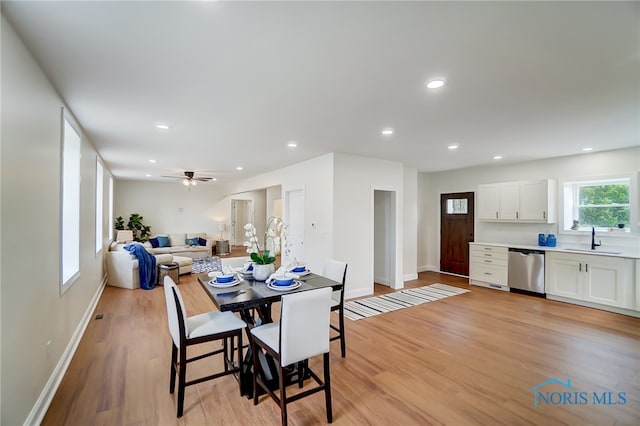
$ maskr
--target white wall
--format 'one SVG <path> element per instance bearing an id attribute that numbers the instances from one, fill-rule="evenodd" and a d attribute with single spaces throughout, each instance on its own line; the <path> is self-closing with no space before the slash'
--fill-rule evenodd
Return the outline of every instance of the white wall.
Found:
<path id="1" fill-rule="evenodd" d="M 90 142 L 82 134 L 80 238 L 80 278 L 61 296 L 59 287 L 60 265 L 60 190 L 61 108 L 64 103 L 3 16 L 1 27 L 2 36 L 1 187 L 2 210 L 1 271 L 2 292 L 1 321 L 1 425 L 14 425 L 38 421 L 44 410 L 54 386 L 51 382 L 61 377 L 65 362 L 91 314 L 91 309 L 104 285 L 103 252 L 95 254 L 95 169 L 96 153 Z"/>
<path id="2" fill-rule="evenodd" d="M 151 235 L 185 232 L 203 232 L 215 236 L 219 235 L 216 223 L 228 221 L 231 209 L 219 204 L 224 198 L 219 187 L 212 184 L 203 183 L 189 189 L 178 182 L 153 182 L 120 180 L 116 179 L 114 186 L 114 219 L 121 215 L 126 225 L 131 213 L 137 213 L 143 216 L 143 223 L 151 227 Z"/>
<path id="3" fill-rule="evenodd" d="M 403 199 L 404 183 L 403 185 L 404 169 L 402 163 L 337 153 L 334 156 L 334 210 L 334 236 L 333 251 L 335 258 L 345 261 L 349 264 L 345 296 L 349 298 L 371 294 L 373 290 L 374 270 L 373 235 L 373 190 L 378 189 L 396 191 L 396 218 L 399 218 L 396 229 L 397 240 L 395 285 L 402 285 L 403 245 L 402 237 L 404 233 L 402 219 L 404 215 Z"/>
<path id="4" fill-rule="evenodd" d="M 418 219 L 418 176 L 417 169 L 405 167 L 403 180 L 404 184 L 403 189 L 403 253 L 403 277 L 404 281 L 413 280 L 418 278 L 417 271 L 417 265 Z"/>
<path id="5" fill-rule="evenodd" d="M 439 270 L 439 197 L 441 193 L 458 192 L 476 192 L 478 184 L 523 180 L 554 179 L 558 182 L 565 179 L 621 173 L 638 173 L 640 169 L 640 148 L 624 149 L 562 157 L 512 164 L 472 168 L 454 171 L 419 175 L 418 185 L 420 212 L 418 232 L 418 270 Z M 591 236 L 575 237 L 559 234 L 557 224 L 524 224 L 479 222 L 476 218 L 475 229 L 475 240 L 481 242 L 497 242 L 537 244 L 537 233 L 555 233 L 559 244 L 568 243 L 588 244 Z M 637 233 L 634 237 L 602 237 L 603 244 L 613 246 L 638 246 Z"/>
<path id="6" fill-rule="evenodd" d="M 305 195 L 305 223 L 304 228 L 305 260 L 313 271 L 321 271 L 325 258 L 332 256 L 333 244 L 333 214 L 333 154 L 328 154 L 313 159 L 228 185 L 224 189 L 225 194 L 233 194 L 240 193 L 277 186 L 281 186 L 281 194 L 293 189 L 304 189 Z M 283 204 L 283 213 L 286 208 Z"/>

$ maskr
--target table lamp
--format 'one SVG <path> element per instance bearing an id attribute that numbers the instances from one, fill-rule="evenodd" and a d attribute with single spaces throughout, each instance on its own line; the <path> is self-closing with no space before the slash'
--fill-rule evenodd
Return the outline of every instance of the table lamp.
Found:
<path id="1" fill-rule="evenodd" d="M 223 223 L 218 223 L 217 227 L 220 234 L 220 238 L 218 239 L 222 240 L 222 235 L 226 228 L 226 225 Z"/>
<path id="2" fill-rule="evenodd" d="M 118 230 L 116 236 L 116 241 L 118 242 L 122 242 L 124 243 L 133 241 L 133 231 L 131 230 Z"/>

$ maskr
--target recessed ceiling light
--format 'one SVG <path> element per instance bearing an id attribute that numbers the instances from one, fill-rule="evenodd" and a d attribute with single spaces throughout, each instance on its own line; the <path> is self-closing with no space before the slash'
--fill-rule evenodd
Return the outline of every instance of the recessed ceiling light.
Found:
<path id="1" fill-rule="evenodd" d="M 214 181 L 217 181 L 217 178 L 213 178 L 210 180 Z"/>
<path id="2" fill-rule="evenodd" d="M 151 177 L 153 175 L 149 174 L 144 175 L 147 177 Z"/>
<path id="3" fill-rule="evenodd" d="M 585 152 L 589 152 L 593 151 L 593 148 L 589 147 L 585 148 L 584 148 L 581 150 Z"/>
<path id="4" fill-rule="evenodd" d="M 387 128 L 385 128 L 380 132 L 384 135 L 392 135 L 394 133 L 394 129 L 389 127 Z"/>
<path id="5" fill-rule="evenodd" d="M 290 148 L 295 148 L 297 147 L 297 143 L 293 141 L 292 141 L 287 144 L 287 146 Z"/>
<path id="6" fill-rule="evenodd" d="M 167 130 L 171 127 L 167 124 L 163 123 L 156 123 L 155 126 L 158 129 L 163 130 Z"/>
<path id="7" fill-rule="evenodd" d="M 436 89 L 441 87 L 445 85 L 445 81 L 441 79 L 435 79 L 430 81 L 425 84 L 427 88 L 432 89 Z"/>
<path id="8" fill-rule="evenodd" d="M 243 170 L 243 167 L 239 166 L 238 167 L 237 165 L 236 170 L 241 171 Z"/>
<path id="9" fill-rule="evenodd" d="M 504 157 L 500 155 L 496 155 L 492 158 L 495 160 L 499 160 L 503 158 Z"/>
<path id="10" fill-rule="evenodd" d="M 458 144 L 452 144 L 447 147 L 449 151 L 450 150 L 456 150 L 460 147 L 459 146 Z"/>
<path id="11" fill-rule="evenodd" d="M 149 161 L 149 162 L 154 164 L 158 162 L 154 159 L 151 159 L 147 161 Z"/>

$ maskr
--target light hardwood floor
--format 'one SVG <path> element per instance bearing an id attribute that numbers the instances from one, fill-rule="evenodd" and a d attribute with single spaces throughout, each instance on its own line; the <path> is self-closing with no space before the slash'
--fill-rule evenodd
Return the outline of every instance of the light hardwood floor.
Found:
<path id="1" fill-rule="evenodd" d="M 347 358 L 341 359 L 338 341 L 333 342 L 331 358 L 334 425 L 419 425 L 432 424 L 465 425 L 640 424 L 640 319 L 533 297 L 468 286 L 465 279 L 428 272 L 406 285 L 413 287 L 439 282 L 471 289 L 469 293 L 354 322 L 346 319 Z M 279 425 L 279 409 L 273 401 L 263 396 L 258 406 L 239 394 L 237 383 L 231 376 L 187 388 L 184 417 L 177 419 L 175 397 L 168 392 L 170 345 L 162 287 L 147 291 L 106 287 L 96 310 L 105 317 L 90 323 L 42 425 Z M 626 405 L 610 405 L 581 405 L 544 405 L 534 408 L 533 387 L 553 377 L 565 382 L 568 378 L 577 393 L 625 392 Z M 318 394 L 289 405 L 290 425 L 326 424 L 323 395 Z M 186 275 L 179 280 L 189 316 L 215 308 L 193 276 Z M 212 365 L 204 361 L 189 366 L 199 375 Z M 552 383 L 543 390 L 563 392 L 567 389 Z M 376 294 L 387 291 L 379 285 Z"/>

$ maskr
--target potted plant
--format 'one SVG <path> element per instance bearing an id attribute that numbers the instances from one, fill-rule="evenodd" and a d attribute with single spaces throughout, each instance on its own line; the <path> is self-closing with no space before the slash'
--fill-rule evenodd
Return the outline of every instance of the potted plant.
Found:
<path id="1" fill-rule="evenodd" d="M 151 233 L 151 226 L 147 226 L 142 223 L 143 217 L 137 213 L 131 213 L 126 229 L 133 231 L 134 240 L 136 241 L 143 242 L 147 241 Z M 115 225 L 114 223 L 115 230 L 125 230 L 124 221 L 121 215 L 115 219 Z"/>

